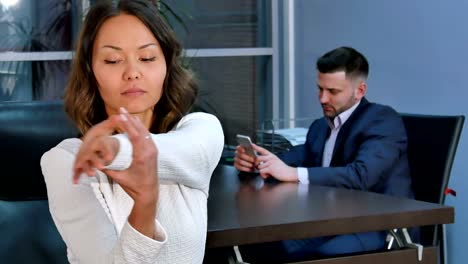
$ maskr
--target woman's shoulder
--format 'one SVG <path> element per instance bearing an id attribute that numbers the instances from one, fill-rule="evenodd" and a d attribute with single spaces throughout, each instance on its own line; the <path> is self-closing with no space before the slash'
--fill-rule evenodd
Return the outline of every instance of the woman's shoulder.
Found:
<path id="1" fill-rule="evenodd" d="M 203 112 L 193 112 L 186 115 L 182 118 L 180 122 L 186 120 L 191 120 L 195 119 L 202 120 L 200 119 L 207 120 L 214 120 L 219 121 L 217 117 L 214 115 L 209 113 Z"/>
<path id="2" fill-rule="evenodd" d="M 203 112 L 194 112 L 186 115 L 178 122 L 176 128 L 177 128 L 183 125 L 190 124 L 194 124 L 206 126 L 220 126 L 220 122 L 218 118 L 215 115 Z"/>
<path id="3" fill-rule="evenodd" d="M 78 151 L 81 144 L 81 140 L 77 138 L 68 138 L 60 142 L 60 143 L 43 154 L 40 161 L 41 166 L 43 169 L 43 174 L 46 175 L 45 170 L 47 171 L 47 168 L 54 168 L 60 165 L 67 164 L 72 161 L 75 157 Z"/>
<path id="4" fill-rule="evenodd" d="M 43 154 L 46 155 L 47 153 L 51 153 L 62 152 L 64 151 L 74 155 L 77 153 L 82 143 L 81 139 L 77 138 L 68 138 L 63 140 L 58 144 L 54 147 L 45 153 Z"/>

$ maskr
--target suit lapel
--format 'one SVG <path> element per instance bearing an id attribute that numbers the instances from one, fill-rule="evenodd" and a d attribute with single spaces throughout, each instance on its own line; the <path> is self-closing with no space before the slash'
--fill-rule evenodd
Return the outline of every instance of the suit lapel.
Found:
<path id="1" fill-rule="evenodd" d="M 324 148 L 326 140 L 329 137 L 330 133 L 330 129 L 324 117 L 320 120 L 320 124 L 318 127 L 317 131 L 312 135 L 310 135 L 314 138 L 309 139 L 311 143 L 312 142 L 313 142 L 312 146 L 312 153 L 315 153 L 314 158 L 315 156 L 314 162 L 315 163 L 310 165 L 315 166 L 322 166 L 322 161 Z"/>
<path id="2" fill-rule="evenodd" d="M 332 165 L 334 161 L 337 157 L 337 154 L 342 153 L 343 153 L 343 151 L 339 151 L 343 144 L 345 139 L 348 138 L 351 132 L 352 126 L 355 121 L 355 120 L 369 103 L 363 96 L 360 103 L 348 119 L 343 125 L 339 132 L 334 146 L 332 158 L 330 165 Z"/>

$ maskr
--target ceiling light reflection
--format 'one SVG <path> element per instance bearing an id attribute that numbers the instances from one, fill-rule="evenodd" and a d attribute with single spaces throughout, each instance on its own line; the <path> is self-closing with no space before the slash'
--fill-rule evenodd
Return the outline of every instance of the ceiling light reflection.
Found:
<path id="1" fill-rule="evenodd" d="M 18 0 L 0 0 L 0 3 L 4 9 L 7 9 L 11 7 L 12 6 L 16 5 L 18 2 Z"/>

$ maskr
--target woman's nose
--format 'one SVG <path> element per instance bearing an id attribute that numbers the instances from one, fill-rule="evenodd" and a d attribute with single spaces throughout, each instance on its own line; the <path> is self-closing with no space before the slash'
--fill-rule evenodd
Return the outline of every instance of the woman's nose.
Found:
<path id="1" fill-rule="evenodd" d="M 137 66 L 133 63 L 129 63 L 124 74 L 124 78 L 125 80 L 129 80 L 140 79 L 141 78 L 141 74 Z"/>

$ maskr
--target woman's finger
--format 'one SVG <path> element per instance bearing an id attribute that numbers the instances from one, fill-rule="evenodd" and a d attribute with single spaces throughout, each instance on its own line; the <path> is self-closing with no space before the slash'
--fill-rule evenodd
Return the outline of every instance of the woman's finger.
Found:
<path id="1" fill-rule="evenodd" d="M 121 107 L 120 110 L 121 124 L 123 129 L 127 134 L 127 135 L 129 138 L 131 142 L 133 137 L 134 138 L 138 136 L 139 135 L 137 127 L 136 127 L 134 119 L 128 112 L 125 108 Z"/>
<path id="2" fill-rule="evenodd" d="M 130 121 L 133 125 L 136 130 L 137 133 L 131 138 L 130 139 L 135 148 L 138 149 L 145 146 L 146 142 L 145 141 L 149 139 L 150 139 L 150 134 L 148 130 L 143 124 L 137 117 L 133 117 Z"/>
<path id="3" fill-rule="evenodd" d="M 83 138 L 83 142 L 87 142 L 96 138 L 97 137 L 107 135 L 112 135 L 118 127 L 117 121 L 115 117 L 109 117 L 109 118 L 92 127 L 84 136 Z"/>
<path id="4" fill-rule="evenodd" d="M 74 171 L 78 171 L 79 170 L 84 173 L 86 173 L 85 166 L 86 168 L 87 155 L 85 154 L 89 151 L 88 148 L 88 144 L 83 143 L 80 148 L 76 157 L 74 164 Z M 79 174 L 77 176 L 79 179 Z"/>
<path id="5" fill-rule="evenodd" d="M 104 169 L 102 172 L 107 175 L 107 176 L 111 178 L 117 183 L 123 187 L 126 185 L 124 184 L 122 184 L 122 178 L 125 178 L 126 171 L 120 171 Z"/>
<path id="6" fill-rule="evenodd" d="M 97 151 L 93 153 L 89 156 L 89 161 L 90 165 L 92 168 L 103 169 L 105 166 L 105 162 L 103 158 L 103 155 L 101 151 Z"/>
<path id="7" fill-rule="evenodd" d="M 89 160 L 87 160 L 84 165 L 83 167 L 83 171 L 88 175 L 86 176 L 94 176 L 94 168 Z"/>
<path id="8" fill-rule="evenodd" d="M 143 154 L 141 150 L 146 149 L 145 146 L 147 146 L 148 141 L 146 141 L 151 139 L 151 135 L 148 130 L 144 125 L 138 118 L 131 116 L 126 112 L 124 108 L 121 108 L 122 115 L 126 118 L 125 124 L 123 124 L 128 137 L 133 147 L 134 158 Z M 148 143 L 151 143 L 155 144 L 152 141 Z M 155 149 L 153 152 L 157 152 Z"/>
<path id="9" fill-rule="evenodd" d="M 72 182 L 75 184 L 78 184 L 79 183 L 79 179 L 81 175 L 83 172 L 84 171 L 80 168 L 75 168 L 73 172 Z"/>
<path id="10" fill-rule="evenodd" d="M 117 139 L 112 137 L 107 136 L 103 136 L 97 141 L 97 145 L 95 149 L 95 151 L 98 155 L 99 159 L 99 163 L 105 166 L 109 164 L 110 164 L 117 154 L 117 153 L 119 149 L 119 144 Z M 96 167 L 101 169 L 100 167 L 96 166 Z"/>
<path id="11" fill-rule="evenodd" d="M 98 140 L 99 142 L 99 137 L 106 137 L 111 135 L 118 129 L 122 129 L 119 127 L 120 121 L 119 123 L 120 118 L 117 116 L 110 116 L 109 118 L 94 126 L 85 134 L 82 140 L 83 141 L 77 154 L 76 157 L 73 168 L 73 175 L 72 179 L 74 183 L 78 183 L 80 177 L 83 172 L 89 175 L 93 175 L 95 174 L 93 166 L 91 166 L 87 163 L 91 160 L 90 155 L 94 155 L 96 150 L 95 141 Z M 101 148 L 98 150 L 104 153 L 103 157 L 106 161 L 113 158 L 109 155 L 107 150 Z M 98 164 L 103 163 L 95 160 L 92 162 Z"/>

